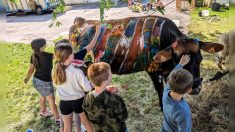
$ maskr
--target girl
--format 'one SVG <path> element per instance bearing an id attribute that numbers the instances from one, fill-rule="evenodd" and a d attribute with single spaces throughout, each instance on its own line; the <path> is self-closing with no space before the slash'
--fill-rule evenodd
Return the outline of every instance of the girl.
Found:
<path id="1" fill-rule="evenodd" d="M 50 53 L 44 51 L 46 47 L 46 40 L 42 38 L 37 38 L 39 39 L 36 39 L 31 42 L 31 46 L 34 52 L 33 53 L 31 56 L 30 63 L 30 65 L 27 76 L 24 80 L 25 85 L 28 82 L 34 72 L 33 80 L 33 84 L 34 88 L 38 91 L 41 96 L 39 100 L 40 110 L 41 111 L 40 114 L 43 118 L 44 117 L 52 116 L 52 114 L 53 113 L 56 123 L 60 121 L 60 120 L 56 104 L 55 105 L 54 89 L 51 76 L 53 55 L 54 54 Z M 52 113 L 50 112 L 46 109 L 46 99 L 48 100 L 50 107 L 52 111 Z"/>
<path id="2" fill-rule="evenodd" d="M 79 62 L 74 60 L 80 60 L 80 62 L 84 60 L 86 54 L 93 49 L 97 41 L 98 37 L 100 33 L 100 25 L 98 25 L 100 24 L 96 25 L 96 32 L 94 37 L 89 45 L 88 45 L 84 48 L 79 51 L 74 53 L 74 58 L 72 62 L 72 64 L 75 66 L 79 66 L 80 68 L 81 64 L 76 63 Z M 77 131 L 78 132 L 79 132 L 81 128 L 80 119 L 79 115 L 77 115 L 77 114 L 73 112 L 73 115 L 72 113 Z M 55 47 L 58 47 L 56 46 L 62 43 L 66 43 L 68 44 L 70 43 L 69 40 L 65 39 L 63 39 L 59 41 L 55 44 Z M 61 120 L 60 125 L 61 125 L 60 132 L 64 132 L 64 124 L 63 120 Z"/>
<path id="3" fill-rule="evenodd" d="M 85 24 L 87 23 L 85 22 L 90 23 L 83 18 L 81 17 L 76 17 L 74 20 L 74 24 L 70 27 L 69 32 L 69 41 L 74 49 L 75 50 L 78 44 L 78 41 L 81 36 L 83 36 L 85 29 L 91 26 L 92 25 Z M 98 23 L 98 25 L 101 24 L 99 22 L 95 24 L 97 25 Z"/>
<path id="4" fill-rule="evenodd" d="M 90 83 L 87 79 L 82 71 L 71 64 L 74 58 L 74 56 L 73 49 L 71 45 L 67 43 L 60 43 L 56 45 L 55 50 L 55 57 L 57 61 L 57 63 L 53 72 L 53 80 L 58 89 L 58 93 L 60 97 L 60 112 L 61 110 L 62 117 L 64 124 L 64 132 L 72 132 L 72 113 L 80 114 L 79 115 L 82 123 L 85 127 L 88 132 L 93 132 L 93 128 L 91 124 L 88 120 L 84 112 L 83 111 L 82 105 L 85 94 L 85 91 L 91 91 L 92 88 Z"/>
<path id="5" fill-rule="evenodd" d="M 81 17 L 76 17 L 74 20 L 74 25 L 71 26 L 69 30 L 69 40 L 71 44 L 74 49 L 77 47 L 77 37 L 78 39 L 80 35 L 81 37 L 82 32 L 86 26 L 84 26 L 85 22 L 85 19 Z"/>

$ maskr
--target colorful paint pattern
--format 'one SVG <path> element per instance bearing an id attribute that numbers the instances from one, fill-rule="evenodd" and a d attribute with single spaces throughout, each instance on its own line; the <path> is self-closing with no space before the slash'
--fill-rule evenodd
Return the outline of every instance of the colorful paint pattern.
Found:
<path id="1" fill-rule="evenodd" d="M 159 50 L 160 38 L 162 25 L 163 25 L 165 21 L 155 16 L 149 16 L 147 17 L 138 17 L 115 20 L 105 21 L 101 26 L 101 31 L 98 40 L 94 49 L 93 50 L 93 54 L 95 59 L 94 62 L 101 61 L 108 62 L 111 66 L 113 73 L 120 74 L 126 74 L 145 70 L 149 72 L 153 72 L 159 69 L 159 65 L 153 61 L 153 57 Z M 89 23 L 89 25 L 85 32 L 83 36 L 80 36 L 80 40 L 78 42 L 80 48 L 84 47 L 89 44 L 94 36 L 95 30 L 95 24 Z"/>

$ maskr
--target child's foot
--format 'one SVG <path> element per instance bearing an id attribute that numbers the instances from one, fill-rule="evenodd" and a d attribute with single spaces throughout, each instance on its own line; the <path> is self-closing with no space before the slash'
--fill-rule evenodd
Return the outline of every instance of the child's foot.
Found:
<path id="1" fill-rule="evenodd" d="M 60 122 L 60 117 L 58 117 L 53 120 L 55 120 L 55 124 L 58 124 L 59 126 Z"/>
<path id="2" fill-rule="evenodd" d="M 40 116 L 43 117 L 49 117 L 53 115 L 50 111 L 47 110 L 43 112 L 41 110 Z"/>

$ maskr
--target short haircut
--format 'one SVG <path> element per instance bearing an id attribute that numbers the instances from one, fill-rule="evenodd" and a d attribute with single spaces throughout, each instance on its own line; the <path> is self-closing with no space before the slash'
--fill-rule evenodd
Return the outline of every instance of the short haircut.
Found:
<path id="1" fill-rule="evenodd" d="M 192 74 L 188 71 L 184 69 L 176 69 L 178 70 L 173 70 L 170 74 L 168 78 L 168 83 L 172 91 L 177 93 L 180 94 L 185 94 L 189 88 L 192 88 L 193 84 L 193 78 Z"/>
<path id="2" fill-rule="evenodd" d="M 110 65 L 108 63 L 102 62 L 97 62 L 99 63 L 95 63 L 89 66 L 87 76 L 88 74 L 88 77 L 90 80 L 94 85 L 99 87 L 100 85 L 101 87 L 102 82 L 106 81 L 107 79 L 108 81 L 109 75 L 109 70 L 111 70 Z"/>

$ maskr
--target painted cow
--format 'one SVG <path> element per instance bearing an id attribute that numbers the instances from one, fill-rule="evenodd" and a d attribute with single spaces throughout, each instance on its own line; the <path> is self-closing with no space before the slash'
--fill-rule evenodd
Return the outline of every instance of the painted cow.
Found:
<path id="1" fill-rule="evenodd" d="M 190 62 L 184 68 L 192 73 L 194 80 L 193 90 L 192 94 L 197 94 L 200 92 L 202 79 L 200 76 L 200 64 L 202 60 L 202 56 L 200 50 L 201 49 L 211 53 L 217 52 L 223 49 L 223 45 L 214 43 L 197 41 L 197 40 L 189 38 L 182 33 L 172 21 L 164 17 L 152 16 L 145 16 L 141 17 L 134 17 L 115 20 L 104 21 L 101 26 L 101 31 L 95 47 L 92 51 L 94 55 L 95 61 L 103 61 L 108 63 L 111 65 L 112 73 L 120 75 L 133 73 L 141 71 L 146 71 L 152 79 L 155 89 L 158 93 L 160 105 L 162 109 L 163 82 L 163 78 L 165 80 L 171 71 L 179 61 L 181 56 L 184 54 L 189 54 L 191 58 Z M 93 38 L 95 31 L 95 25 L 101 23 L 98 21 L 87 21 L 84 30 L 78 37 L 78 47 L 85 47 Z"/>

